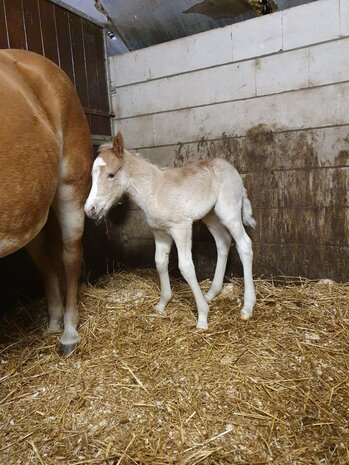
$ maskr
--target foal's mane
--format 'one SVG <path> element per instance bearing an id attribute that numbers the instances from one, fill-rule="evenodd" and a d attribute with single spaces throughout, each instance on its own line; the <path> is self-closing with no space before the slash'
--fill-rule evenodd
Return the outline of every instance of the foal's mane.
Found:
<path id="1" fill-rule="evenodd" d="M 107 142 L 99 146 L 98 150 L 98 154 L 100 154 L 104 152 L 113 148 L 113 143 L 111 142 Z"/>

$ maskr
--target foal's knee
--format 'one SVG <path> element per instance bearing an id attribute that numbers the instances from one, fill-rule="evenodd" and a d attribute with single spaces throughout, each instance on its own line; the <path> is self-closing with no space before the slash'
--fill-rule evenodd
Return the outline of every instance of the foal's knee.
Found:
<path id="1" fill-rule="evenodd" d="M 253 257 L 252 242 L 250 238 L 246 233 L 241 240 L 237 242 L 237 248 L 239 253 L 243 253 L 246 256 L 251 258 Z"/>
<path id="2" fill-rule="evenodd" d="M 189 279 L 190 280 L 195 274 L 195 269 L 192 260 L 179 260 L 179 269 L 183 277 L 187 280 Z"/>
<path id="3" fill-rule="evenodd" d="M 155 261 L 157 272 L 160 274 L 166 272 L 168 268 L 168 263 L 169 261 L 168 254 L 164 254 L 166 255 L 156 255 L 155 257 Z"/>

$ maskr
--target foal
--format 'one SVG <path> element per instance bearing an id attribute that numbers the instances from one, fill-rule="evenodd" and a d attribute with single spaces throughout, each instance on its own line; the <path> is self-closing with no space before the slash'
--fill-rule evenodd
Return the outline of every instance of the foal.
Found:
<path id="1" fill-rule="evenodd" d="M 241 319 L 249 319 L 252 315 L 256 299 L 252 275 L 252 246 L 250 238 L 246 233 L 243 224 L 254 227 L 255 221 L 252 216 L 252 208 L 240 176 L 234 167 L 223 159 L 217 159 L 201 161 L 178 168 L 162 169 L 124 149 L 122 134 L 118 132 L 112 144 L 104 144 L 101 148 L 92 168 L 92 188 L 85 205 L 85 213 L 94 220 L 101 220 L 125 192 L 145 213 L 147 223 L 153 231 L 156 247 L 155 260 L 160 279 L 161 291 L 160 299 L 155 308 L 158 312 L 163 313 L 172 296 L 168 271 L 169 255 L 173 239 L 177 247 L 180 271 L 194 294 L 198 312 L 197 328 L 207 329 L 208 303 L 221 291 L 232 236 L 235 240 L 244 271 L 244 303 L 241 313 Z M 210 289 L 204 297 L 198 284 L 192 259 L 192 223 L 200 219 L 205 223 L 215 240 L 217 248 L 217 263 L 213 281 Z"/>

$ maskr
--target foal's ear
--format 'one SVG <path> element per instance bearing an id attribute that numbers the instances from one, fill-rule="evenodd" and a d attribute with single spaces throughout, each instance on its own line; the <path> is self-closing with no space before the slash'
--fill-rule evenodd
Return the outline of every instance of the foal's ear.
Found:
<path id="1" fill-rule="evenodd" d="M 124 151 L 124 146 L 123 137 L 121 133 L 122 132 L 118 132 L 113 141 L 113 149 L 116 155 L 116 156 L 120 157 L 123 155 Z"/>

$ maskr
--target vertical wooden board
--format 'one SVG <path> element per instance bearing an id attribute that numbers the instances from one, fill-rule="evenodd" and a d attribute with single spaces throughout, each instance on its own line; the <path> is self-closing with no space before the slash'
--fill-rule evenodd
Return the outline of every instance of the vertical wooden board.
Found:
<path id="1" fill-rule="evenodd" d="M 54 10 L 54 5 L 46 0 L 38 0 L 39 9 L 40 15 L 41 29 L 43 41 L 44 55 L 59 65 L 58 45 L 56 35 L 56 28 Z"/>
<path id="2" fill-rule="evenodd" d="M 106 116 L 94 115 L 90 115 L 91 123 L 91 130 L 92 134 L 105 135 L 111 135 L 111 129 L 110 118 Z"/>
<path id="3" fill-rule="evenodd" d="M 83 29 L 85 52 L 86 65 L 87 77 L 88 89 L 89 107 L 92 109 L 99 109 L 99 95 L 100 91 L 99 86 L 97 66 L 98 57 L 96 56 L 95 41 L 95 32 L 96 26 L 83 19 L 82 21 Z"/>
<path id="4" fill-rule="evenodd" d="M 7 28 L 6 24 L 5 11 L 4 0 L 0 0 L 0 49 L 5 49 L 9 47 L 7 36 Z"/>
<path id="5" fill-rule="evenodd" d="M 98 28 L 96 31 L 95 40 L 95 44 L 96 54 L 98 58 L 96 63 L 97 67 L 99 86 L 100 91 L 99 94 L 100 101 L 99 102 L 99 109 L 110 112 L 109 103 L 107 81 L 106 66 L 105 57 L 104 34 L 102 29 Z"/>
<path id="6" fill-rule="evenodd" d="M 72 47 L 72 55 L 74 71 L 75 81 L 75 86 L 81 102 L 84 107 L 89 107 L 86 69 L 82 23 L 82 19 L 78 16 L 72 13 L 69 13 L 70 31 Z"/>
<path id="7" fill-rule="evenodd" d="M 101 134 L 104 135 L 111 135 L 111 118 L 109 117 L 103 117 L 102 119 L 101 126 L 102 124 L 101 130 Z"/>
<path id="8" fill-rule="evenodd" d="M 24 22 L 26 34 L 27 42 L 27 49 L 37 53 L 43 55 L 43 48 L 39 12 L 37 0 L 22 0 Z"/>
<path id="9" fill-rule="evenodd" d="M 23 18 L 22 1 L 20 0 L 5 0 L 5 11 L 8 31 L 9 41 L 9 46 L 12 48 L 23 49 L 27 49 L 26 41 Z"/>
<path id="10" fill-rule="evenodd" d="M 86 114 L 87 121 L 90 129 L 91 134 L 93 133 L 92 129 L 92 125 L 91 118 L 89 114 Z"/>
<path id="11" fill-rule="evenodd" d="M 71 43 L 68 11 L 56 5 L 54 6 L 55 12 L 56 26 L 58 47 L 60 63 L 61 68 L 65 71 L 75 85 L 74 76 L 72 58 Z"/>

